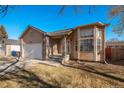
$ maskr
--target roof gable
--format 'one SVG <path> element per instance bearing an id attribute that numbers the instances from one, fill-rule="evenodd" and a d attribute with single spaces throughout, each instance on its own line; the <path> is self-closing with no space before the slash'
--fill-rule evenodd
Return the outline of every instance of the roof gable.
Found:
<path id="1" fill-rule="evenodd" d="M 94 23 L 88 24 L 75 27 L 75 29 L 87 27 L 98 26 L 104 27 L 109 25 L 110 24 L 105 24 L 101 22 L 96 22 Z"/>
<path id="2" fill-rule="evenodd" d="M 41 33 L 41 34 L 45 34 L 47 33 L 37 28 L 32 26 L 28 26 L 21 36 L 18 38 L 20 39 L 24 37 L 30 30 L 31 32 L 31 29 Z"/>
<path id="3" fill-rule="evenodd" d="M 68 34 L 72 33 L 73 29 L 66 29 L 64 30 L 57 31 L 53 32 L 47 34 L 50 36 L 57 36 L 66 35 L 70 35 Z"/>

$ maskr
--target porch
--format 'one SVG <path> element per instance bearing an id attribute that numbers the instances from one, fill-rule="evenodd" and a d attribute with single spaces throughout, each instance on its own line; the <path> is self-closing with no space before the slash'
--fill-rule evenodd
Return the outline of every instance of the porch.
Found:
<path id="1" fill-rule="evenodd" d="M 49 35 L 49 43 L 48 54 L 48 58 L 53 60 L 56 61 L 62 62 L 62 61 L 66 55 L 69 55 L 71 51 L 70 50 L 70 43 L 69 38 L 68 38 L 70 34 L 72 31 L 70 30 L 66 31 L 63 31 L 55 32 Z"/>

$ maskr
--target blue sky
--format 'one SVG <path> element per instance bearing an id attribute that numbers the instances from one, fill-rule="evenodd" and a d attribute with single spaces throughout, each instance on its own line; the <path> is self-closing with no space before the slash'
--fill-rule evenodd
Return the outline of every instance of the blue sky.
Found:
<path id="1" fill-rule="evenodd" d="M 115 22 L 113 21 L 108 20 L 107 15 L 108 11 L 108 7 L 104 6 L 96 6 L 96 7 L 92 12 L 91 14 L 88 13 L 89 9 L 89 6 L 81 6 L 80 9 L 81 10 L 80 13 L 76 14 L 74 11 L 74 7 L 72 6 L 70 6 L 66 7 L 63 15 L 58 15 L 58 13 L 60 9 L 62 6 L 49 6 L 51 5 L 45 6 L 25 6 L 21 5 L 23 6 L 15 6 L 14 8 L 10 8 L 7 15 L 3 18 L 0 17 L 0 25 L 4 25 L 5 28 L 8 34 L 9 38 L 14 39 L 18 39 L 19 37 L 29 24 L 30 25 L 34 26 L 44 31 L 49 32 L 50 32 L 63 29 L 75 27 L 77 26 L 86 24 L 100 21 L 104 23 L 109 23 L 113 24 Z M 108 40 L 112 38 L 117 38 L 120 40 L 124 40 L 124 35 L 120 37 L 119 37 L 113 32 L 112 31 L 112 27 L 110 24 L 110 26 L 106 28 L 106 40 Z"/>

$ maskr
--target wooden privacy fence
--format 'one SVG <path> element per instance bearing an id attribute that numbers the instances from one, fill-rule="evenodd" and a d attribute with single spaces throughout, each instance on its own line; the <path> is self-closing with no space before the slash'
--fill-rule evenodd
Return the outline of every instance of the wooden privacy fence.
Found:
<path id="1" fill-rule="evenodd" d="M 120 60 L 124 60 L 124 48 L 106 48 L 106 59 L 108 60 L 115 61 Z"/>

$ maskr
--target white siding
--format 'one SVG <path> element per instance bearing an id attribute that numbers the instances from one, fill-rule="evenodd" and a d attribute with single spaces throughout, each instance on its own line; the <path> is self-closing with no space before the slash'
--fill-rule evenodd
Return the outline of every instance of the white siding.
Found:
<path id="1" fill-rule="evenodd" d="M 6 56 L 11 56 L 12 51 L 16 51 L 20 52 L 20 45 L 6 45 Z"/>
<path id="2" fill-rule="evenodd" d="M 20 46 L 18 45 L 11 45 L 11 51 L 20 51 Z"/>

